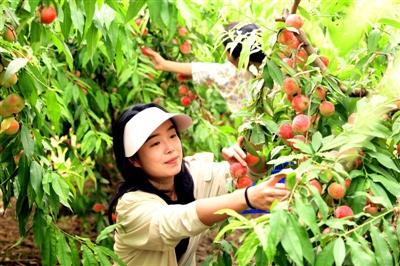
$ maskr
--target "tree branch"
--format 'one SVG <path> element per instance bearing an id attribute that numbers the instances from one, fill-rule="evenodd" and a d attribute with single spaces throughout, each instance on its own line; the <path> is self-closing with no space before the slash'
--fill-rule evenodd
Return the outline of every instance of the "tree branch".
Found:
<path id="1" fill-rule="evenodd" d="M 293 5 L 291 9 L 291 14 L 295 14 L 297 11 L 297 9 L 301 1 L 302 0 L 295 0 Z"/>
<path id="2" fill-rule="evenodd" d="M 299 29 L 299 33 L 298 35 L 296 34 L 299 39 L 302 44 L 303 42 L 303 46 L 306 51 L 308 55 L 315 54 L 316 54 L 315 50 L 311 45 L 307 38 L 305 33 L 303 30 Z M 324 64 L 320 59 L 321 58 L 317 57 L 314 62 L 321 70 L 323 72 L 325 72 L 327 68 Z"/>

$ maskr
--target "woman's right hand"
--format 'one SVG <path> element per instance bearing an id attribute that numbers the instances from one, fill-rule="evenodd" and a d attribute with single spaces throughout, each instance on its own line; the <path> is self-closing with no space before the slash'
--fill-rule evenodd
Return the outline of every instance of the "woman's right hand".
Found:
<path id="1" fill-rule="evenodd" d="M 286 199 L 290 196 L 290 191 L 286 189 L 285 184 L 283 183 L 278 183 L 281 178 L 282 180 L 282 175 L 276 175 L 264 182 L 260 183 L 255 186 L 248 188 L 247 193 L 248 198 L 250 203 L 255 209 L 269 210 L 272 204 L 275 200 L 281 201 Z"/>
<path id="2" fill-rule="evenodd" d="M 150 48 L 146 47 L 142 47 L 141 50 L 144 55 L 150 58 L 153 64 L 155 69 L 158 70 L 164 71 L 165 70 L 165 66 L 166 60 L 158 53 Z"/>

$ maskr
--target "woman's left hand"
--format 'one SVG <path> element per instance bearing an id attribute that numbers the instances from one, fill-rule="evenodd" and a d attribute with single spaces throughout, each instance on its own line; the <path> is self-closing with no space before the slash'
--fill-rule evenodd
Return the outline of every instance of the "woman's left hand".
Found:
<path id="1" fill-rule="evenodd" d="M 235 144 L 229 147 L 223 148 L 222 151 L 222 157 L 230 163 L 237 161 L 243 165 L 243 166 L 247 166 L 247 164 L 245 160 L 246 156 L 246 154 L 241 147 L 243 143 L 244 139 L 244 137 L 242 136 L 240 136 Z"/>

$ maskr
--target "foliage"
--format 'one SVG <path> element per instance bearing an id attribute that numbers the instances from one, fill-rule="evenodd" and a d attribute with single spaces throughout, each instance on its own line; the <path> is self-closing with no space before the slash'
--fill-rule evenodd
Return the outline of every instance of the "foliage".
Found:
<path id="1" fill-rule="evenodd" d="M 398 214 L 399 166 L 400 119 L 398 109 L 393 104 L 400 94 L 397 87 L 399 74 L 398 52 L 399 6 L 395 1 L 312 1 L 301 3 L 297 12 L 305 19 L 303 30 L 317 52 L 291 69 L 279 57 L 286 47 L 278 42 L 278 32 L 284 28 L 284 23 L 275 21 L 282 9 L 290 7 L 293 1 L 225 1 L 221 0 L 177 1 L 47 0 L 18 1 L 8 0 L 1 4 L 0 37 L 0 123 L 0 184 L 4 206 L 9 206 L 12 197 L 17 198 L 16 208 L 21 238 L 26 235 L 28 222 L 32 220 L 35 240 L 41 251 L 43 265 L 109 264 L 113 260 L 122 264 L 110 249 L 112 244 L 109 236 L 115 226 L 107 227 L 103 208 L 108 199 L 107 188 L 118 180 L 112 157 L 111 125 L 121 111 L 134 103 L 156 101 L 172 111 L 185 112 L 194 118 L 194 126 L 183 136 L 186 154 L 204 150 L 213 151 L 218 157 L 221 147 L 235 140 L 238 127 L 247 140 L 246 148 L 268 159 L 268 175 L 274 166 L 287 162 L 297 163 L 284 171 L 293 194 L 288 202 L 277 204 L 270 214 L 254 219 L 229 212 L 233 217 L 228 225 L 221 230 L 219 236 L 237 229 L 244 230 L 241 247 L 235 247 L 223 240 L 215 242 L 215 256 L 204 263 L 229 265 L 235 260 L 238 264 L 321 265 L 398 264 L 400 239 Z M 146 57 L 142 56 L 140 48 L 149 46 L 171 60 L 188 61 L 224 61 L 224 51 L 219 44 L 222 25 L 232 21 L 254 21 L 264 30 L 261 42 L 268 57 L 251 90 L 253 102 L 240 113 L 230 114 L 223 99 L 214 87 L 194 86 L 188 81 L 178 81 L 175 75 L 155 71 Z M 284 142 L 277 134 L 280 124 L 292 121 L 295 113 L 281 88 L 288 75 L 297 80 L 304 94 L 311 99 L 307 114 L 315 116 L 312 126 L 305 135 L 305 141 Z M 71 235 L 59 228 L 56 223 L 62 215 L 74 213 L 84 216 L 96 211 L 98 231 L 103 230 L 95 243 L 87 237 Z M 327 99 L 334 103 L 336 113 L 329 117 L 321 117 L 318 113 L 319 100 L 315 93 L 320 84 L 327 90 Z M 345 198 L 335 201 L 326 195 L 331 179 L 341 184 L 352 179 Z M 58 17 L 50 24 L 42 24 L 40 18 L 42 6 L 54 6 Z M 355 213 L 350 219 L 333 218 L 333 209 L 342 204 L 348 204 Z M 179 91 L 180 84 L 185 84 L 192 93 L 190 106 L 182 106 Z M 362 150 L 361 163 L 355 170 L 354 162 L 342 154 L 349 149 Z M 23 97 L 23 109 L 11 109 L 7 99 L 11 94 Z M 328 71 L 322 71 L 315 65 L 319 54 L 330 59 Z M 323 191 L 322 196 L 308 183 L 312 179 L 320 180 Z M 190 53 L 182 53 L 179 46 L 188 41 L 192 47 Z M 18 122 L 18 133 L 11 134 L 11 117 Z M 366 213 L 365 204 L 379 208 L 376 214 Z M 351 125 L 346 121 L 352 112 L 356 112 L 356 122 Z M 350 97 L 366 91 L 370 94 L 368 98 Z M 290 55 L 295 61 L 301 50 L 295 48 Z M 187 27 L 189 33 L 183 36 L 179 34 L 179 27 Z M 97 210 L 94 204 L 104 204 Z M 329 227 L 330 233 L 322 232 Z"/>

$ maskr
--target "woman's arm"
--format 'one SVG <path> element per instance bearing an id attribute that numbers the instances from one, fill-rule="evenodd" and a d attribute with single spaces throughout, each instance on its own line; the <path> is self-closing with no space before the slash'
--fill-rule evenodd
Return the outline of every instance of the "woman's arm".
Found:
<path id="1" fill-rule="evenodd" d="M 200 199 L 196 201 L 197 214 L 201 222 L 208 226 L 227 218 L 227 215 L 214 214 L 216 211 L 227 208 L 237 211 L 241 211 L 246 209 L 249 207 L 246 202 L 245 195 L 245 189 L 240 189 L 228 194 L 210 198 Z M 269 209 L 273 201 L 286 199 L 289 195 L 289 191 L 284 186 L 284 184 L 277 184 L 281 177 L 279 176 L 275 176 L 269 180 L 247 189 L 247 195 L 249 202 L 254 208 L 266 210 Z"/>
<path id="2" fill-rule="evenodd" d="M 150 58 L 153 63 L 155 69 L 158 70 L 177 73 L 181 73 L 185 75 L 190 76 L 192 75 L 192 63 L 178 62 L 164 59 L 160 54 L 155 51 L 151 49 L 146 47 L 147 48 L 142 48 L 142 51 L 144 55 Z"/>

